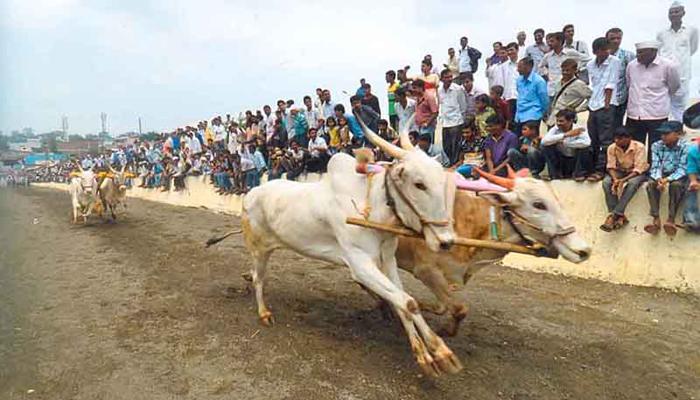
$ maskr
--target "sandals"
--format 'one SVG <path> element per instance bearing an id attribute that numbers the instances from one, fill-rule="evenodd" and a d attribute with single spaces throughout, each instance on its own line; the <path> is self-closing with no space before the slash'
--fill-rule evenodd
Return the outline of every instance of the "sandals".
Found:
<path id="1" fill-rule="evenodd" d="M 614 229 L 620 229 L 627 225 L 630 221 L 623 215 L 618 215 L 615 220 L 614 225 L 613 223 Z"/>
<path id="2" fill-rule="evenodd" d="M 572 179 L 576 182 L 580 182 L 578 183 L 586 181 L 587 178 L 584 176 L 577 176 Z"/>
<path id="3" fill-rule="evenodd" d="M 604 177 L 600 172 L 596 172 L 586 178 L 587 181 L 592 182 L 597 182 L 601 181 Z"/>
<path id="4" fill-rule="evenodd" d="M 612 232 L 615 228 L 615 218 L 613 214 L 610 214 L 602 225 L 600 225 L 600 229 L 606 232 Z"/>
<path id="5" fill-rule="evenodd" d="M 660 225 L 653 223 L 645 226 L 644 227 L 644 231 L 650 234 L 655 235 L 659 233 L 660 229 Z"/>
<path id="6" fill-rule="evenodd" d="M 677 231 L 677 229 L 675 223 L 669 222 L 663 224 L 663 229 L 667 235 L 672 237 L 676 235 Z"/>

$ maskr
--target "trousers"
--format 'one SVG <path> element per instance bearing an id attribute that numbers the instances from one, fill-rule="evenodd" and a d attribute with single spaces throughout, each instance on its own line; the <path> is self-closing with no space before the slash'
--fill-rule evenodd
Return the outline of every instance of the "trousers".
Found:
<path id="1" fill-rule="evenodd" d="M 668 216 L 669 220 L 674 221 L 678 210 L 681 206 L 688 184 L 688 177 L 681 178 L 683 179 L 670 182 L 667 186 L 668 194 L 669 192 Z M 654 181 L 650 181 L 647 187 L 647 192 L 650 209 L 650 215 L 653 217 L 660 217 L 659 213 L 661 193 Z"/>
<path id="2" fill-rule="evenodd" d="M 619 197 L 614 193 L 612 191 L 612 185 L 613 181 L 611 175 L 606 175 L 602 183 L 606 203 L 608 212 L 618 216 L 624 215 L 627 206 L 634 196 L 640 187 L 647 179 L 646 175 L 640 175 L 628 180 L 624 187 L 622 195 Z M 622 174 L 616 171 L 611 172 L 615 173 L 617 178 L 621 178 Z"/>

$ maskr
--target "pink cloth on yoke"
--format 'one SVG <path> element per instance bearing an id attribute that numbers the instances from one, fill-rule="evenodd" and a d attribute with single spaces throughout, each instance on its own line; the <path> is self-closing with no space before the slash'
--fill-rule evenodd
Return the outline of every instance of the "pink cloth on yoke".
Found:
<path id="1" fill-rule="evenodd" d="M 459 173 L 455 173 L 455 181 L 457 188 L 462 190 L 477 191 L 492 191 L 503 192 L 508 191 L 507 189 L 492 183 L 483 178 L 479 178 L 478 180 L 469 180 L 465 178 Z"/>

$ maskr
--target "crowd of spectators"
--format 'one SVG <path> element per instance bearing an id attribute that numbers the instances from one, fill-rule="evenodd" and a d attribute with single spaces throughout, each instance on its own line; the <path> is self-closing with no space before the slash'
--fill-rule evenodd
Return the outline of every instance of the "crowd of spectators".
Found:
<path id="1" fill-rule="evenodd" d="M 602 182 L 610 214 L 600 228 L 609 232 L 626 225 L 625 207 L 636 191 L 646 180 L 652 221 L 644 230 L 655 235 L 661 228 L 669 235 L 675 234 L 675 216 L 686 197 L 693 199 L 698 188 L 697 173 L 691 165 L 692 144 L 683 137 L 682 114 L 688 102 L 692 56 L 698 48 L 698 30 L 682 24 L 686 9 L 677 1 L 668 9 L 670 27 L 659 31 L 656 40 L 638 42 L 635 53 L 622 48 L 623 31 L 613 27 L 591 42 L 593 47 L 575 38 L 575 27 L 569 23 L 557 32 L 534 31 L 534 43 L 528 45 L 526 32 L 519 32 L 513 42 L 493 42 L 493 53 L 484 58 L 488 91 L 481 90 L 473 84 L 483 55 L 462 36 L 458 50 L 448 48 L 446 60 L 439 69 L 428 54 L 421 61 L 420 72 L 414 75 L 408 66 L 385 72 L 388 101 L 385 120 L 372 85 L 364 79 L 349 100 L 349 109 L 333 100 L 329 89 L 319 88 L 298 107 L 293 100 L 277 100 L 275 109 L 268 104 L 237 119 L 219 116 L 168 133 L 159 140 L 137 142 L 100 157 L 82 159 L 83 167 L 126 164 L 137 177 L 138 187 L 183 190 L 185 175 L 207 175 L 220 194 L 241 194 L 260 184 L 261 177 L 294 179 L 307 172 L 324 172 L 331 155 L 372 145 L 364 140 L 361 122 L 388 141 L 398 143 L 398 130 L 407 129 L 412 142 L 444 165 L 472 178 L 477 167 L 505 175 L 507 166 L 530 169 L 534 178 L 551 180 L 570 178 L 578 182 Z M 659 196 L 667 187 L 671 198 L 668 218 L 662 225 L 659 215 Z M 685 224 L 697 227 L 697 204 L 687 206 Z M 579 113 L 589 112 L 586 125 L 579 123 Z M 378 160 L 389 160 L 385 154 L 376 153 Z M 442 136 L 434 137 L 439 122 Z"/>

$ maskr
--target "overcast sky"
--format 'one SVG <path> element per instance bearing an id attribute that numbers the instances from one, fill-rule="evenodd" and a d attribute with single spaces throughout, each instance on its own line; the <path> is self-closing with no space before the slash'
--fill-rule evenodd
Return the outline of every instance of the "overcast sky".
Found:
<path id="1" fill-rule="evenodd" d="M 654 38 L 655 32 L 667 26 L 668 0 L 594 0 L 466 1 L 462 0 L 400 1 L 355 0 L 350 2 L 315 1 L 137 0 L 0 0 L 0 129 L 5 132 L 30 126 L 41 132 L 60 128 L 62 114 L 68 116 L 71 133 L 88 133 L 100 130 L 100 112 L 107 112 L 112 134 L 138 129 L 137 118 L 142 116 L 145 130 L 166 130 L 217 114 L 233 113 L 274 103 L 278 98 L 293 98 L 299 105 L 303 96 L 318 87 L 330 88 L 336 101 L 348 102 L 342 91 L 355 92 L 360 77 L 365 77 L 381 100 L 382 108 L 386 112 L 384 72 L 410 63 L 415 72 L 423 55 L 429 53 L 442 65 L 448 47 L 457 47 L 460 35 L 468 35 L 471 44 L 486 54 L 494 41 L 512 42 L 517 31 L 526 30 L 531 44 L 533 29 L 541 27 L 548 31 L 560 30 L 565 23 L 576 24 L 576 37 L 589 43 L 615 25 L 626 31 L 622 46 L 633 51 L 635 42 Z M 700 26 L 700 7 L 688 5 L 685 24 Z M 692 93 L 697 95 L 700 72 L 700 55 L 694 57 Z M 477 75 L 482 87 L 484 80 L 482 65 Z"/>

